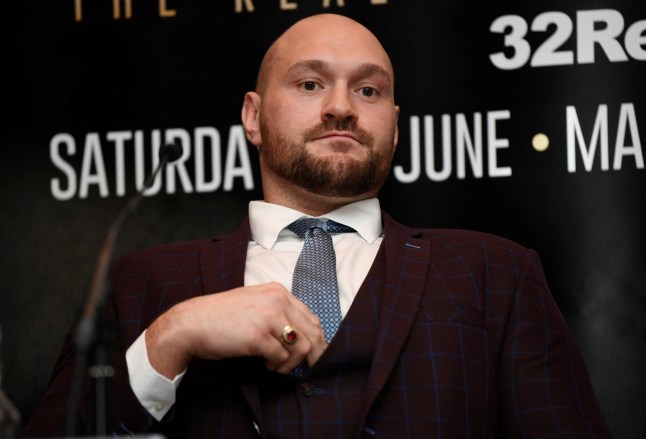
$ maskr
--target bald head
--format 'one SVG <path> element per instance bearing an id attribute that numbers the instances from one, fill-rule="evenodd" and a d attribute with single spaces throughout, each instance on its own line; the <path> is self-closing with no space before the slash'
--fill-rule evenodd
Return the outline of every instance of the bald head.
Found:
<path id="1" fill-rule="evenodd" d="M 389 57 L 379 41 L 373 33 L 363 25 L 352 19 L 341 15 L 325 13 L 307 17 L 295 23 L 282 34 L 270 47 L 263 58 L 258 74 L 256 88 L 257 92 L 263 94 L 272 75 L 280 67 L 285 68 L 284 63 L 295 57 L 318 59 L 330 53 L 343 53 L 349 56 L 366 56 L 366 62 L 374 63 L 383 69 L 391 78 L 395 75 Z"/>
<path id="2" fill-rule="evenodd" d="M 241 115 L 247 139 L 260 150 L 260 167 L 265 201 L 291 207 L 301 211 L 319 215 L 348 203 L 375 196 L 387 178 L 398 139 L 397 123 L 399 108 L 395 103 L 393 69 L 388 55 L 375 35 L 360 23 L 341 15 L 321 14 L 300 20 L 285 31 L 271 46 L 262 61 L 255 92 L 246 92 Z"/>

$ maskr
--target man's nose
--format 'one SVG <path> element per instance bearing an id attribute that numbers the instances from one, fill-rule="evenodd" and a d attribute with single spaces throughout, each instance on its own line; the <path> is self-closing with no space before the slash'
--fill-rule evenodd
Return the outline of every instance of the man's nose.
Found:
<path id="1" fill-rule="evenodd" d="M 322 115 L 323 119 L 328 120 L 332 119 L 343 120 L 357 118 L 357 113 L 351 90 L 346 85 L 335 85 L 330 91 L 326 99 L 325 104 L 322 110 L 323 114 Z"/>

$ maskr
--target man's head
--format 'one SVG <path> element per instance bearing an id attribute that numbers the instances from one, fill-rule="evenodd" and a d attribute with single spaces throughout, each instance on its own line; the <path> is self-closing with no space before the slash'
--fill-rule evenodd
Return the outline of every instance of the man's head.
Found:
<path id="1" fill-rule="evenodd" d="M 265 200 L 318 213 L 351 202 L 375 196 L 388 176 L 398 137 L 397 120 L 399 110 L 394 101 L 394 75 L 389 57 L 375 36 L 362 25 L 346 17 L 332 14 L 320 14 L 303 19 L 292 26 L 273 43 L 264 57 L 259 71 L 256 91 L 247 93 L 242 112 L 242 118 L 249 141 L 261 148 L 260 161 Z"/>

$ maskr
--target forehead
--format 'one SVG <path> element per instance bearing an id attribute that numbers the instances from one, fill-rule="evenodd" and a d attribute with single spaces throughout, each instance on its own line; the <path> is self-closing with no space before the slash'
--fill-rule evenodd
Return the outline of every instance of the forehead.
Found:
<path id="1" fill-rule="evenodd" d="M 335 61 L 331 62 L 320 59 L 307 59 L 289 64 L 283 75 L 287 80 L 298 79 L 299 77 L 308 75 L 314 72 L 318 74 L 330 75 L 336 72 L 342 74 L 347 73 L 348 75 L 357 76 L 362 78 L 371 77 L 380 77 L 384 80 L 390 82 L 391 74 L 388 70 L 380 65 L 370 62 L 361 62 L 352 58 L 341 61 Z"/>
<path id="2" fill-rule="evenodd" d="M 392 77 L 392 67 L 388 56 L 378 40 L 372 33 L 358 23 L 342 21 L 342 22 L 302 24 L 294 26 L 278 39 L 268 54 L 271 69 L 283 73 L 297 67 L 303 68 L 316 67 L 312 60 L 316 60 L 320 66 L 331 68 L 359 69 L 365 71 L 369 68 Z"/>

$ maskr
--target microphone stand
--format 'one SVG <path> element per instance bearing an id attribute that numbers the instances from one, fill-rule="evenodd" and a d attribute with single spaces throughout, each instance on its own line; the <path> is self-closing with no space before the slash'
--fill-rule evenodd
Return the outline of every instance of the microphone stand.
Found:
<path id="1" fill-rule="evenodd" d="M 75 331 L 76 360 L 74 377 L 68 405 L 67 432 L 68 436 L 73 436 L 76 428 L 76 408 L 86 367 L 87 357 L 92 349 L 94 356 L 94 364 L 87 371 L 91 377 L 95 379 L 95 408 L 96 414 L 95 427 L 97 436 L 104 436 L 106 432 L 106 379 L 113 376 L 114 370 L 108 360 L 109 347 L 105 338 L 105 325 L 102 321 L 99 329 L 97 322 L 97 314 L 104 301 L 108 291 L 107 279 L 114 254 L 114 249 L 120 229 L 127 218 L 131 214 L 137 209 L 144 195 L 145 190 L 151 187 L 159 172 L 169 163 L 179 158 L 182 154 L 182 148 L 180 144 L 164 144 L 159 152 L 160 162 L 153 172 L 144 183 L 144 187 L 133 196 L 116 217 L 108 231 L 98 256 L 88 292 L 78 324 Z"/>

